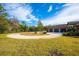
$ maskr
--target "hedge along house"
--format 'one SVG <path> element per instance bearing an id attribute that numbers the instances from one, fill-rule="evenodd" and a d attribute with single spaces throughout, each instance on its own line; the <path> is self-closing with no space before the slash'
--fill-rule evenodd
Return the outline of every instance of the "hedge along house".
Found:
<path id="1" fill-rule="evenodd" d="M 47 26 L 44 28 L 48 31 L 46 32 L 66 32 L 67 31 L 69 27 L 75 27 L 78 32 L 79 30 L 79 21 L 72 21 L 74 22 L 69 22 L 66 24 L 57 25 L 51 26 Z"/>

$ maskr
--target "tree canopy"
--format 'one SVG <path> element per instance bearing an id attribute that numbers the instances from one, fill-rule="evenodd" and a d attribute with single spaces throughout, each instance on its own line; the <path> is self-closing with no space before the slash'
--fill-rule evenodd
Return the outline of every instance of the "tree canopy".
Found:
<path id="1" fill-rule="evenodd" d="M 39 19 L 37 27 L 38 29 L 38 31 L 42 31 L 44 28 L 44 27 L 41 21 Z"/>

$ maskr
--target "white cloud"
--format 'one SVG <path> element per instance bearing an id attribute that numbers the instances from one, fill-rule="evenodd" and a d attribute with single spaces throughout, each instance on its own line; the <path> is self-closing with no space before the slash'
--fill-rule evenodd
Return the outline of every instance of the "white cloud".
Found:
<path id="1" fill-rule="evenodd" d="M 59 14 L 54 17 L 49 18 L 42 21 L 44 25 L 52 25 L 61 24 L 65 24 L 70 21 L 79 21 L 79 4 L 67 4 L 63 6 L 66 7 L 62 10 L 61 10 Z"/>
<path id="2" fill-rule="evenodd" d="M 49 12 L 53 11 L 52 10 L 52 5 L 50 5 L 48 11 Z"/>
<path id="3" fill-rule="evenodd" d="M 32 14 L 32 10 L 31 6 L 28 5 L 28 4 L 24 6 L 22 5 L 24 4 L 7 4 L 4 6 L 8 12 L 9 15 L 12 16 L 16 17 L 18 20 L 25 21 L 29 23 L 30 22 L 33 20 L 36 21 L 39 19 L 37 18 L 33 15 Z"/>
<path id="4" fill-rule="evenodd" d="M 36 21 L 40 20 L 33 15 L 31 14 L 29 16 L 31 17 L 29 18 L 35 21 Z"/>

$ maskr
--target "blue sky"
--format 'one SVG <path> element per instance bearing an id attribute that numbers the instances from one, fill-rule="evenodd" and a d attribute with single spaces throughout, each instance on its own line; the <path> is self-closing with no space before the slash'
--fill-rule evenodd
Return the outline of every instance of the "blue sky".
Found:
<path id="1" fill-rule="evenodd" d="M 43 24 L 43 25 L 47 26 L 45 25 L 52 25 L 65 24 L 70 21 L 79 21 L 79 4 L 74 4 L 60 3 L 27 3 L 29 4 L 25 3 L 14 3 L 16 4 L 12 3 L 14 4 L 10 3 L 5 3 L 1 5 L 6 9 L 6 11 L 8 14 L 9 15 L 8 18 L 13 18 L 14 16 L 17 20 L 21 21 L 25 21 L 28 25 L 32 25 L 33 26 L 37 25 L 38 20 L 41 20 Z"/>

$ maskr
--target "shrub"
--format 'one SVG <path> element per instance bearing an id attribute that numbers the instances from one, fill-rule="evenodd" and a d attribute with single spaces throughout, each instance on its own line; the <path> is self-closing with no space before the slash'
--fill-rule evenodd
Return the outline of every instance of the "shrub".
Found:
<path id="1" fill-rule="evenodd" d="M 77 32 L 73 33 L 77 36 L 79 36 L 79 32 L 75 31 Z"/>
<path id="2" fill-rule="evenodd" d="M 46 34 L 47 32 L 48 31 L 43 31 L 43 34 Z"/>
<path id="3" fill-rule="evenodd" d="M 65 36 L 79 36 L 79 32 L 75 31 L 75 32 L 70 31 L 72 32 L 66 32 L 62 34 Z"/>

